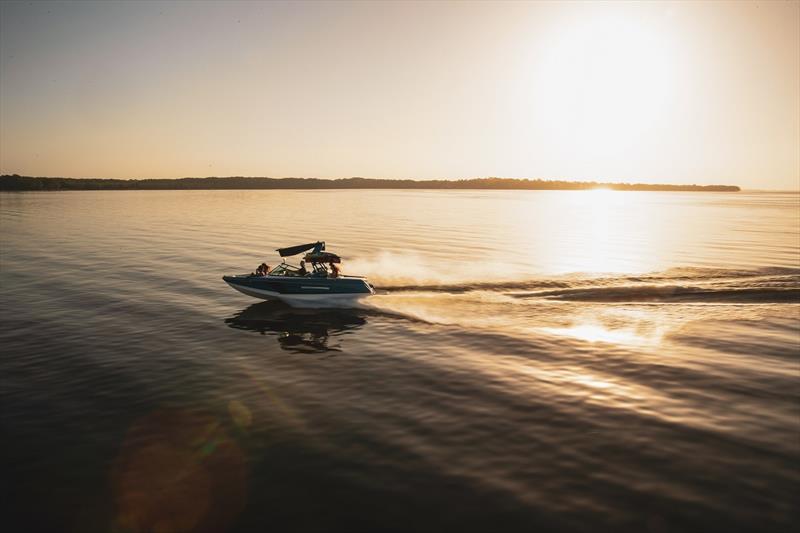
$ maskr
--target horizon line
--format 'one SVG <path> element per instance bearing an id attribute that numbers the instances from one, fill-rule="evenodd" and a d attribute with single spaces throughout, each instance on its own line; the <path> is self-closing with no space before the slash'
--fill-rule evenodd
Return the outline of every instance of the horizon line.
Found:
<path id="1" fill-rule="evenodd" d="M 516 178 L 486 177 L 451 179 L 419 179 L 368 178 L 357 176 L 346 178 L 308 178 L 288 177 L 278 178 L 258 176 L 221 176 L 165 178 L 84 178 L 24 176 L 17 174 L 2 174 L 0 178 L 0 190 L 98 190 L 195 189 L 392 189 L 483 190 L 584 190 L 598 189 L 652 191 L 721 192 L 741 192 L 741 187 L 737 185 L 713 184 L 679 184 L 657 183 L 561 180 L 534 178 Z"/>
<path id="2" fill-rule="evenodd" d="M 685 187 L 738 187 L 740 191 L 763 192 L 800 192 L 800 177 L 796 189 L 754 188 L 746 188 L 741 185 L 717 183 L 704 185 L 695 183 L 674 183 L 656 182 L 652 183 L 631 181 L 624 181 L 620 178 L 602 178 L 604 182 L 596 179 L 580 178 L 545 178 L 488 176 L 463 178 L 434 178 L 384 177 L 380 178 L 374 177 L 354 176 L 333 178 L 329 177 L 317 177 L 283 176 L 279 177 L 247 175 L 209 176 L 151 177 L 138 177 L 114 178 L 91 176 L 36 176 L 14 173 L 0 172 L 0 178 L 17 176 L 23 178 L 83 180 L 130 181 L 166 181 L 214 179 L 239 179 L 300 180 L 338 181 L 358 179 L 369 180 L 388 181 L 433 182 L 457 182 L 494 179 L 503 180 L 553 182 L 582 183 L 590 183 L 600 185 L 627 185 Z M 604 181 L 618 179 L 619 181 Z"/>
<path id="3" fill-rule="evenodd" d="M 572 178 L 550 177 L 511 177 L 490 175 L 461 178 L 449 177 L 426 178 L 404 177 L 370 177 L 357 175 L 345 177 L 318 177 L 296 176 L 292 175 L 279 177 L 263 175 L 219 175 L 164 177 L 113 177 L 91 176 L 38 176 L 26 174 L 0 172 L 0 177 L 11 177 L 45 179 L 94 180 L 127 181 L 166 181 L 214 179 L 257 179 L 280 180 L 307 180 L 330 181 L 359 180 L 392 181 L 428 182 L 432 181 L 441 182 L 456 182 L 486 180 L 526 181 L 579 183 L 610 184 L 685 186 L 695 186 L 699 187 L 712 186 L 742 186 L 733 184 L 714 183 L 710 184 L 654 182 L 626 181 L 625 178 Z"/>

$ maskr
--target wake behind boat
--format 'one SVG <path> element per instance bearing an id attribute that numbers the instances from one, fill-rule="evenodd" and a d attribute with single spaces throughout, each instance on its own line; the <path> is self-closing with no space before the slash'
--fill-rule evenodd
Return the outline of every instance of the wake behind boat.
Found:
<path id="1" fill-rule="evenodd" d="M 341 263 L 341 258 L 336 254 L 325 251 L 325 242 L 318 242 L 277 249 L 281 257 L 288 257 L 307 252 L 299 268 L 284 261 L 274 269 L 250 274 L 223 276 L 223 280 L 234 289 L 247 295 L 267 300 L 279 300 L 296 307 L 325 306 L 337 306 L 351 304 L 361 298 L 374 294 L 374 289 L 365 278 L 357 276 L 344 276 L 339 274 L 336 265 Z M 311 270 L 306 270 L 304 264 L 309 262 L 312 266 Z"/>

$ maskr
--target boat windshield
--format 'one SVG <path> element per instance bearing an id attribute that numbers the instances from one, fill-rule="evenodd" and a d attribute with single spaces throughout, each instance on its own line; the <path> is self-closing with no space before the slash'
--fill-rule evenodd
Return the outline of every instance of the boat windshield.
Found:
<path id="1" fill-rule="evenodd" d="M 303 277 L 304 275 L 300 273 L 299 268 L 286 263 L 282 263 L 274 268 L 269 273 L 270 276 L 292 277 Z M 325 265 L 320 263 L 313 263 L 311 271 L 306 272 L 305 276 L 316 277 L 329 277 L 329 272 Z"/>
<path id="2" fill-rule="evenodd" d="M 269 272 L 269 276 L 300 276 L 299 269 L 291 265 L 283 263 L 279 265 Z"/>

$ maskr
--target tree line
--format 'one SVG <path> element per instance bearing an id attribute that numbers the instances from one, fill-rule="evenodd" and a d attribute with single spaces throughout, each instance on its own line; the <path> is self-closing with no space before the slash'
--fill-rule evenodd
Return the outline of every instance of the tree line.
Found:
<path id="1" fill-rule="evenodd" d="M 219 177 L 164 179 L 109 179 L 87 178 L 35 177 L 14 175 L 0 175 L 0 191 L 60 191 L 83 190 L 199 190 L 222 189 L 387 189 L 504 190 L 581 190 L 602 188 L 616 190 L 641 191 L 718 191 L 733 192 L 741 190 L 738 186 L 724 185 L 686 185 L 623 183 L 608 183 L 592 181 L 579 182 L 558 180 L 504 178 L 497 177 L 451 180 L 378 179 L 357 177 L 340 179 L 244 177 Z"/>

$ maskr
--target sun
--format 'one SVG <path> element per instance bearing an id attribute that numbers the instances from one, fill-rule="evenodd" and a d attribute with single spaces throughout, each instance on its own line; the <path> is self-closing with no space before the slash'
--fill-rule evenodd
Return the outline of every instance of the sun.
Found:
<path id="1" fill-rule="evenodd" d="M 534 117 L 545 124 L 553 134 L 552 143 L 570 147 L 574 157 L 587 158 L 593 161 L 631 156 L 633 151 L 652 141 L 653 133 L 663 128 L 669 121 L 675 93 L 674 88 L 681 78 L 676 39 L 662 24 L 624 12 L 603 10 L 589 13 L 577 20 L 571 18 L 555 25 L 537 58 L 533 81 L 536 85 L 538 101 L 535 105 Z"/>

